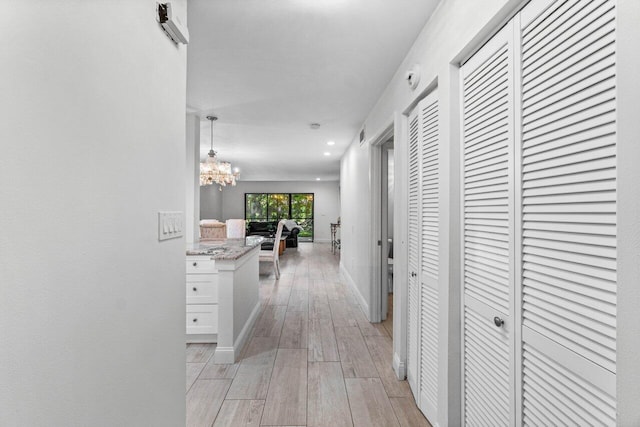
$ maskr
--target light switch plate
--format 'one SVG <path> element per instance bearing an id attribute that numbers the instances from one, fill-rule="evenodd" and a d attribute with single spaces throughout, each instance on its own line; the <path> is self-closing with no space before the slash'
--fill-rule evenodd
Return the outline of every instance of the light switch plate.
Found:
<path id="1" fill-rule="evenodd" d="M 182 237 L 184 232 L 184 221 L 183 212 L 175 211 L 167 212 L 169 211 L 160 211 L 158 214 L 158 238 L 160 241 L 169 239 Z"/>

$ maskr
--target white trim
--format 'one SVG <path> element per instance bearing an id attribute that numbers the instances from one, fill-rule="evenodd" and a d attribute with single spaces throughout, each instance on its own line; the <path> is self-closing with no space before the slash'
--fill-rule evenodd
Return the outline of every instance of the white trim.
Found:
<path id="1" fill-rule="evenodd" d="M 617 6 L 616 64 L 617 132 L 617 225 L 618 229 L 617 242 L 617 275 L 618 280 L 617 293 L 617 344 L 616 377 L 618 425 L 636 425 L 640 419 L 640 386 L 640 369 L 638 363 L 638 355 L 640 351 L 640 322 L 638 322 L 638 307 L 640 303 L 640 289 L 637 285 L 640 274 L 640 199 L 637 187 L 640 177 L 640 169 L 637 164 L 640 157 L 640 146 L 637 142 L 637 137 L 640 132 L 640 122 L 637 118 L 637 101 L 640 97 L 640 81 L 637 76 L 637 71 L 640 67 L 640 51 L 637 46 L 637 41 L 640 34 L 637 23 L 640 18 L 640 1 L 618 1 Z"/>
<path id="2" fill-rule="evenodd" d="M 370 210 L 371 211 L 369 253 L 370 279 L 369 294 L 370 308 L 368 316 L 371 322 L 379 322 L 382 320 L 381 311 L 381 288 L 382 284 L 380 278 L 381 258 L 380 247 L 377 242 L 381 240 L 381 215 L 380 213 L 382 204 L 380 187 L 381 185 L 381 167 L 382 149 L 377 140 L 370 143 L 369 149 L 370 153 L 369 176 Z"/>
<path id="3" fill-rule="evenodd" d="M 500 29 L 509 23 L 515 15 L 519 13 L 531 0 L 512 0 L 507 2 L 493 18 L 487 22 L 483 29 L 475 36 L 469 44 L 456 58 L 461 58 L 457 61 L 455 60 L 451 62 L 461 67 L 498 33 Z"/>
<path id="4" fill-rule="evenodd" d="M 513 145 L 512 166 L 514 181 L 511 186 L 513 192 L 513 209 L 514 215 L 508 219 L 513 222 L 513 278 L 511 282 L 514 287 L 512 293 L 512 310 L 514 314 L 511 319 L 513 330 L 513 356 L 512 367 L 513 371 L 514 397 L 513 407 L 515 423 L 521 424 L 523 412 L 523 341 L 523 320 L 522 315 L 523 297 L 522 290 L 523 266 L 523 207 L 522 186 L 519 180 L 522 175 L 522 132 L 516 130 L 523 129 L 522 116 L 523 112 L 522 105 L 522 90 L 518 89 L 522 87 L 522 69 L 517 64 L 522 62 L 522 32 L 521 13 L 517 13 L 513 18 L 513 56 L 514 60 L 513 73 L 513 82 L 514 86 L 513 95 Z M 546 7 L 550 6 L 551 2 L 545 1 Z M 530 7 L 524 10 L 531 10 Z"/>
<path id="5" fill-rule="evenodd" d="M 371 322 L 380 322 L 382 319 L 381 311 L 382 307 L 382 286 L 386 281 L 381 280 L 381 270 L 382 266 L 381 255 L 381 247 L 377 244 L 381 239 L 381 224 L 382 218 L 381 214 L 382 200 L 381 194 L 382 156 L 382 145 L 394 135 L 394 117 L 392 116 L 385 126 L 368 139 L 369 149 L 369 181 L 371 218 L 370 225 L 370 242 L 369 253 L 371 282 L 369 291 L 371 304 L 368 311 L 368 317 Z"/>
<path id="6" fill-rule="evenodd" d="M 254 307 L 247 321 L 238 336 L 234 343 L 234 349 L 239 353 L 242 349 L 246 342 L 250 336 L 251 331 L 260 314 L 261 304 L 259 300 Z"/>
<path id="7" fill-rule="evenodd" d="M 341 261 L 340 264 L 340 270 L 348 286 L 349 286 L 356 297 L 364 313 L 368 316 L 370 312 L 369 310 L 369 306 L 359 290 L 355 282 Z"/>
<path id="8" fill-rule="evenodd" d="M 465 406 L 466 404 L 464 395 L 465 383 L 465 377 L 464 373 L 465 366 L 464 353 L 465 347 L 464 324 L 464 311 L 465 307 L 464 296 L 464 274 L 465 244 L 464 221 L 465 210 L 464 189 L 464 98 L 464 79 L 462 66 L 458 67 L 459 87 L 458 99 L 459 117 L 460 117 L 457 128 L 459 132 L 458 175 L 459 188 L 458 199 L 458 203 L 459 233 L 457 243 L 460 273 L 460 279 L 457 284 L 459 297 L 458 302 L 459 306 L 458 311 L 459 337 L 458 335 L 459 351 L 459 380 L 460 402 L 458 415 L 460 420 L 465 420 Z"/>
<path id="9" fill-rule="evenodd" d="M 185 334 L 185 341 L 187 344 L 196 343 L 217 343 L 218 338 L 218 334 Z"/>
<path id="10" fill-rule="evenodd" d="M 219 364 L 233 364 L 235 361 L 235 354 L 234 347 L 221 347 L 217 346 L 215 350 L 214 357 L 214 363 Z"/>
<path id="11" fill-rule="evenodd" d="M 243 347 L 250 336 L 250 333 L 260 313 L 261 305 L 259 301 L 254 307 L 248 319 L 243 328 L 240 332 L 232 347 L 216 347 L 214 355 L 214 360 L 216 364 L 232 364 L 236 362 L 236 356 L 239 356 Z"/>
<path id="12" fill-rule="evenodd" d="M 407 250 L 408 230 L 408 212 L 406 208 L 408 204 L 408 169 L 407 165 L 408 155 L 408 116 L 397 112 L 394 117 L 394 248 L 394 263 L 393 286 L 394 291 L 393 306 L 393 345 L 394 357 L 398 356 L 398 363 L 393 362 L 397 377 L 406 378 L 407 346 L 407 312 L 408 254 Z"/>
<path id="13" fill-rule="evenodd" d="M 406 359 L 402 361 L 399 354 L 394 352 L 393 357 L 392 366 L 395 372 L 397 380 L 405 380 L 406 378 Z"/>
<path id="14" fill-rule="evenodd" d="M 460 203 L 461 184 L 460 177 L 460 156 L 462 135 L 460 131 L 462 120 L 459 78 L 460 68 L 456 65 L 451 64 L 447 73 L 439 77 L 438 96 L 442 114 L 439 118 L 441 166 L 440 223 L 441 221 L 439 303 L 440 310 L 439 323 L 439 342 L 441 343 L 439 351 L 439 363 L 442 368 L 439 373 L 438 419 L 434 425 L 461 425 L 459 409 L 461 405 L 460 372 L 460 299 L 461 265 L 459 244 L 461 232 Z"/>

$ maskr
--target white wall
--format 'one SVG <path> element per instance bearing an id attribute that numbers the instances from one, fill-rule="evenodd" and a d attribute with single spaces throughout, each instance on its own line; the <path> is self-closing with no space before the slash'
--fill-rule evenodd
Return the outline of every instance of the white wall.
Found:
<path id="1" fill-rule="evenodd" d="M 211 197 L 211 193 L 217 192 L 222 194 L 222 201 L 220 205 L 222 210 L 220 218 L 213 216 L 213 218 L 224 220 L 234 218 L 244 218 L 245 193 L 314 193 L 314 238 L 316 242 L 330 242 L 330 223 L 335 222 L 340 215 L 339 194 L 339 183 L 335 181 L 239 181 L 236 187 L 225 186 L 222 192 L 218 192 L 218 186 L 207 186 L 214 188 L 201 187 L 201 217 L 213 215 L 215 211 L 206 211 L 204 200 Z"/>
<path id="2" fill-rule="evenodd" d="M 0 18 L 4 44 L 0 52 L 0 145 L 0 203 L 2 207 L 0 249 L 0 426 L 177 426 L 185 423 L 184 273 L 184 239 L 157 241 L 157 215 L 159 210 L 185 211 L 185 139 L 186 47 L 177 47 L 164 35 L 154 18 L 156 1 L 40 1 L 6 0 Z M 183 22 L 186 18 L 186 0 L 173 0 L 174 9 Z"/>
<path id="3" fill-rule="evenodd" d="M 200 159 L 200 118 L 194 114 L 186 114 L 186 139 L 185 143 L 186 149 L 185 185 L 186 191 L 185 226 L 185 240 L 188 245 L 199 240 L 200 185 L 199 187 Z"/>
<path id="4" fill-rule="evenodd" d="M 369 172 L 370 150 L 367 144 L 359 145 L 356 141 L 347 150 L 341 161 L 341 183 L 341 246 L 340 257 L 341 269 L 347 274 L 347 280 L 355 286 L 360 294 L 360 301 L 367 313 L 371 302 L 370 293 L 371 274 L 372 266 L 369 258 L 371 235 L 371 196 L 373 183 L 369 183 Z"/>
<path id="5" fill-rule="evenodd" d="M 223 219 L 223 211 L 222 207 L 223 199 L 223 192 L 232 187 L 227 187 L 221 192 L 218 185 L 209 185 L 200 187 L 200 208 L 199 219 L 216 219 L 222 221 Z"/>

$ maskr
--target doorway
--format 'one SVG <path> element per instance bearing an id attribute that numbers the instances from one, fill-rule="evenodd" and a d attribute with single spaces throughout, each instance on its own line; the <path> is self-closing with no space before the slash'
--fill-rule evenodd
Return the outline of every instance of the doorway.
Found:
<path id="1" fill-rule="evenodd" d="M 391 137 L 381 145 L 381 153 L 380 196 L 381 203 L 380 208 L 380 262 L 380 292 L 381 310 L 380 317 L 385 327 L 392 337 L 393 307 L 393 229 L 394 215 L 393 211 L 394 205 L 394 139 Z"/>

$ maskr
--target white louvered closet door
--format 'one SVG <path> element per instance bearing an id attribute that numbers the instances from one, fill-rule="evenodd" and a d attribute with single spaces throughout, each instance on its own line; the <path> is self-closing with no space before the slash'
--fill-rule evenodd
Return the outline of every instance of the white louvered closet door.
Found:
<path id="1" fill-rule="evenodd" d="M 419 205 L 420 201 L 419 160 L 419 118 L 417 109 L 409 116 L 409 157 L 408 161 L 409 169 L 408 222 L 408 268 L 409 272 L 408 287 L 407 366 L 407 380 L 417 401 L 419 390 L 418 385 L 419 375 L 418 371 L 419 359 L 419 286 L 418 277 L 420 240 Z"/>
<path id="2" fill-rule="evenodd" d="M 437 420 L 438 386 L 438 350 L 439 276 L 439 179 L 440 168 L 439 155 L 439 127 L 438 100 L 436 92 L 432 92 L 418 104 L 420 130 L 419 135 L 420 155 L 421 235 L 420 272 L 420 380 L 418 405 L 427 418 L 433 421 Z"/>
<path id="3" fill-rule="evenodd" d="M 436 92 L 432 92 L 419 103 L 409 118 L 409 298 L 408 379 L 418 407 L 431 420 L 437 420 L 438 383 L 438 298 L 439 256 L 439 153 L 438 102 Z"/>
<path id="4" fill-rule="evenodd" d="M 463 268 L 463 373 L 464 423 L 471 426 L 512 426 L 515 422 L 514 376 L 514 294 L 513 290 L 514 268 L 514 221 L 513 153 L 514 139 L 514 76 L 513 21 L 504 27 L 462 67 L 463 119 L 463 243 L 464 247 Z"/>
<path id="5" fill-rule="evenodd" d="M 534 1 L 521 12 L 522 88 L 521 203 L 522 229 L 522 420 L 525 425 L 615 425 L 616 413 L 616 82 L 615 55 L 615 1 Z"/>

